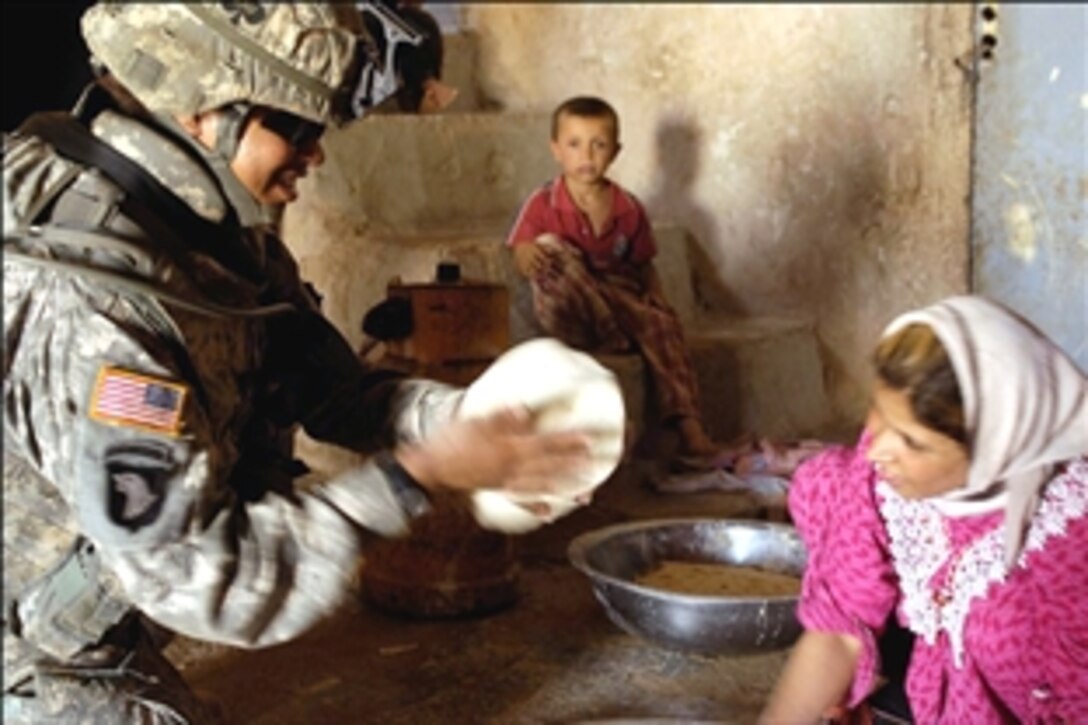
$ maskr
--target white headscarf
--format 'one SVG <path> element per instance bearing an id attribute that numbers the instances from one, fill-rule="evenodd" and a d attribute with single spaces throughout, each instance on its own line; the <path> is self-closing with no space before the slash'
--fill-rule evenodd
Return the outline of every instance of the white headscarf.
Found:
<path id="1" fill-rule="evenodd" d="M 976 296 L 958 296 L 897 317 L 884 332 L 885 337 L 911 324 L 921 323 L 932 328 L 949 357 L 960 388 L 971 460 L 966 485 L 931 499 L 948 514 L 968 513 L 969 499 L 1005 508 L 1005 559 L 1007 570 L 1012 568 L 1021 549 L 1025 530 L 1034 514 L 1040 492 L 1058 463 L 1088 454 L 1088 380 L 1064 352 L 1026 320 L 995 303 Z"/>

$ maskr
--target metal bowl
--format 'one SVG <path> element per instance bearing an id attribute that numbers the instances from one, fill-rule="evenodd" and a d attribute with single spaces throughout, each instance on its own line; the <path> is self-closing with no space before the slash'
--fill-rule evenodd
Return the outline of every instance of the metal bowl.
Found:
<path id="1" fill-rule="evenodd" d="M 710 519 L 662 519 L 619 524 L 580 535 L 572 541 L 567 551 L 571 563 L 591 579 L 595 594 L 614 623 L 631 634 L 667 648 L 714 655 L 755 653 L 789 647 L 803 631 L 795 615 L 798 596 L 738 597 L 678 593 L 637 584 L 634 580 L 666 560 L 748 566 L 799 577 L 807 561 L 804 547 L 793 526 L 761 521 Z"/>

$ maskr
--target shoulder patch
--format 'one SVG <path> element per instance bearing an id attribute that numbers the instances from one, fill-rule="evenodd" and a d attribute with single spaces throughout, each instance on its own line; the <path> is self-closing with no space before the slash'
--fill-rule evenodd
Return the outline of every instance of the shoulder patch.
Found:
<path id="1" fill-rule="evenodd" d="M 189 389 L 185 384 L 152 376 L 136 373 L 107 365 L 100 368 L 94 387 L 89 408 L 89 417 L 102 423 L 124 427 L 129 427 L 176 437 L 180 430 L 182 408 Z"/>
<path id="2" fill-rule="evenodd" d="M 169 493 L 168 486 L 178 468 L 169 444 L 161 440 L 137 440 L 113 445 L 106 451 L 104 459 L 108 479 L 107 496 L 107 514 L 113 522 L 133 532 L 156 522 L 162 513 Z"/>

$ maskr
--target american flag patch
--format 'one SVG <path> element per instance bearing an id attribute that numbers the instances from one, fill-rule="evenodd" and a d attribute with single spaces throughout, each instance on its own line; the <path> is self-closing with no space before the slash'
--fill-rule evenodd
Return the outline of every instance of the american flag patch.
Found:
<path id="1" fill-rule="evenodd" d="M 180 428 L 182 408 L 188 389 L 185 385 L 104 365 L 99 371 L 92 396 L 89 412 L 90 418 L 109 424 L 142 429 L 177 436 Z"/>

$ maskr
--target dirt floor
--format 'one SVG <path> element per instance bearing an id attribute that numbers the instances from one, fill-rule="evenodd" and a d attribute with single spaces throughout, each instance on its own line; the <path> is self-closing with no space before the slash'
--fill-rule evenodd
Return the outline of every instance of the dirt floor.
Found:
<path id="1" fill-rule="evenodd" d="M 266 725 L 294 723 L 392 723 L 753 722 L 784 662 L 785 651 L 737 657 L 710 657 L 667 650 L 629 635 L 612 623 L 594 596 L 587 578 L 568 564 L 565 548 L 578 533 L 621 521 L 678 516 L 765 517 L 767 509 L 745 493 L 657 494 L 643 483 L 644 474 L 633 468 L 622 471 L 599 491 L 592 505 L 516 541 L 521 570 L 516 582 L 517 601 L 496 613 L 450 619 L 419 619 L 383 613 L 361 596 L 342 614 L 296 642 L 259 651 L 243 652 L 179 639 L 167 652 L 202 696 L 218 702 L 229 722 Z"/>

